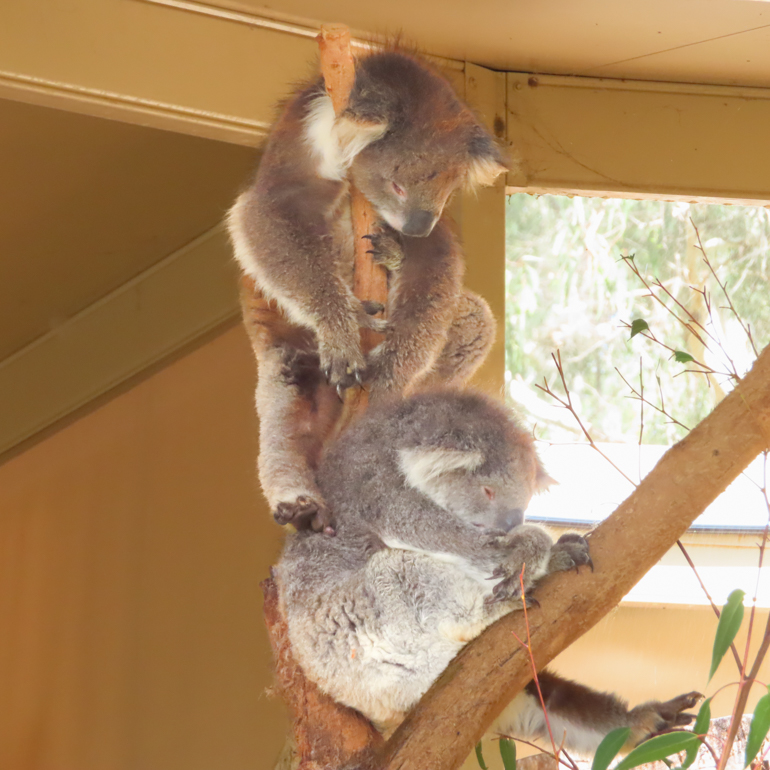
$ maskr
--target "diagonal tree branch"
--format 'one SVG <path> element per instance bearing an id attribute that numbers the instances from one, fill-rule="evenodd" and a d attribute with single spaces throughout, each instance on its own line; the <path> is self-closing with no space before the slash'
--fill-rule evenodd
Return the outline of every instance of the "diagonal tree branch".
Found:
<path id="1" fill-rule="evenodd" d="M 590 545 L 596 571 L 554 575 L 536 593 L 542 607 L 529 613 L 531 639 L 538 667 L 545 665 L 607 614 L 688 528 L 695 518 L 729 485 L 759 452 L 770 447 L 770 346 L 763 351 L 750 371 L 721 403 L 687 437 L 671 448 L 626 501 L 590 535 Z M 373 761 L 364 766 L 378 770 L 456 770 L 505 705 L 531 678 L 530 662 L 513 635 L 526 634 L 522 613 L 513 612 L 496 623 L 470 644 L 454 660 Z"/>

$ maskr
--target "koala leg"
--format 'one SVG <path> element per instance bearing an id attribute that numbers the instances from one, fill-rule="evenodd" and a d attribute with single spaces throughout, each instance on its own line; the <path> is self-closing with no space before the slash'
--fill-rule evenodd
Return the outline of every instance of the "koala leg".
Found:
<path id="1" fill-rule="evenodd" d="M 260 450 L 258 463 L 260 482 L 277 522 L 281 524 L 292 524 L 298 529 L 310 528 L 331 534 L 333 530 L 331 514 L 315 481 L 315 470 L 324 441 L 341 413 L 341 403 L 334 389 L 326 383 L 320 370 L 317 352 L 282 343 L 276 343 L 258 348 L 258 383 L 256 391 L 256 403 L 259 420 Z"/>
<path id="2" fill-rule="evenodd" d="M 665 702 L 651 701 L 629 710 L 627 703 L 611 693 L 602 693 L 544 670 L 538 674 L 538 678 L 554 739 L 559 744 L 563 739 L 566 750 L 585 756 L 593 754 L 603 738 L 612 730 L 621 727 L 631 727 L 631 734 L 624 750 L 628 750 L 652 734 L 691 723 L 695 716 L 684 711 L 695 706 L 702 697 L 698 692 L 687 693 Z M 505 735 L 527 739 L 549 740 L 548 730 L 535 683 L 533 680 L 509 705 L 496 722 L 494 730 Z"/>
<path id="3" fill-rule="evenodd" d="M 433 367 L 420 382 L 420 386 L 436 386 L 463 387 L 483 363 L 493 344 L 496 334 L 496 321 L 486 301 L 475 293 L 464 290 L 457 303 L 455 315 L 448 330 L 446 342 Z"/>

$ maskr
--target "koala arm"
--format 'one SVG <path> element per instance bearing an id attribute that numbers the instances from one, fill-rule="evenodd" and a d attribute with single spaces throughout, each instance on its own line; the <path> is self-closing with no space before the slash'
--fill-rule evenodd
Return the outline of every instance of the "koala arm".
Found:
<path id="1" fill-rule="evenodd" d="M 400 236 L 403 253 L 400 269 L 392 275 L 387 311 L 388 323 L 386 338 L 370 355 L 368 365 L 372 400 L 391 394 L 401 394 L 422 374 L 431 368 L 444 346 L 462 289 L 463 265 L 461 248 L 449 225 L 446 217 L 442 217 L 427 237 L 414 237 Z"/>

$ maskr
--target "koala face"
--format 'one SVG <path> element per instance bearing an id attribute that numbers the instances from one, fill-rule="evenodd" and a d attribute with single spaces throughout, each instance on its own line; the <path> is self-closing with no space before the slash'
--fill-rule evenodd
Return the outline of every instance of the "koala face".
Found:
<path id="1" fill-rule="evenodd" d="M 429 235 L 440 217 L 449 198 L 462 185 L 490 184 L 505 169 L 498 159 L 498 151 L 490 140 L 486 143 L 472 142 L 462 133 L 458 136 L 434 136 L 432 146 L 420 141 L 421 147 L 415 148 L 416 141 L 409 141 L 396 135 L 387 135 L 362 151 L 356 158 L 351 168 L 351 174 L 356 185 L 371 203 L 379 216 L 393 228 L 407 236 L 424 237 Z"/>
<path id="2" fill-rule="evenodd" d="M 356 185 L 371 203 L 380 217 L 396 230 L 408 236 L 423 237 L 429 235 L 441 215 L 449 197 L 460 186 L 462 179 L 458 169 L 450 164 L 440 165 L 440 158 L 411 153 L 406 159 L 392 151 L 387 138 L 359 154 L 352 168 L 352 175 Z"/>
<path id="3" fill-rule="evenodd" d="M 528 447 L 521 447 L 502 462 L 497 457 L 492 470 L 481 452 L 438 449 L 401 450 L 399 460 L 406 483 L 464 521 L 482 529 L 507 532 L 523 523 L 525 511 L 533 494 L 542 486 L 546 477 L 533 450 Z"/>

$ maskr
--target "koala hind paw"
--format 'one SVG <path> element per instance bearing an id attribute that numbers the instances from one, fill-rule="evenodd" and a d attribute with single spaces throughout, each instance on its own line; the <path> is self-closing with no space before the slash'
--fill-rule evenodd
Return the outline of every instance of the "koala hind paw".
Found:
<path id="1" fill-rule="evenodd" d="M 704 696 L 695 690 L 664 702 L 652 701 L 640 705 L 629 712 L 629 724 L 632 729 L 632 737 L 636 745 L 652 735 L 691 724 L 696 718 L 695 714 L 687 713 L 686 709 L 694 708 Z"/>
<path id="2" fill-rule="evenodd" d="M 588 565 L 593 572 L 594 566 L 589 553 L 589 545 L 587 539 L 576 533 L 566 533 L 559 538 L 552 548 L 548 566 L 548 573 L 573 570 L 579 571 L 579 566 Z"/>
<path id="3" fill-rule="evenodd" d="M 298 531 L 311 530 L 329 535 L 336 534 L 330 510 L 323 502 L 306 495 L 300 495 L 293 501 L 281 501 L 275 508 L 273 515 L 276 522 L 282 525 L 291 524 Z"/>

